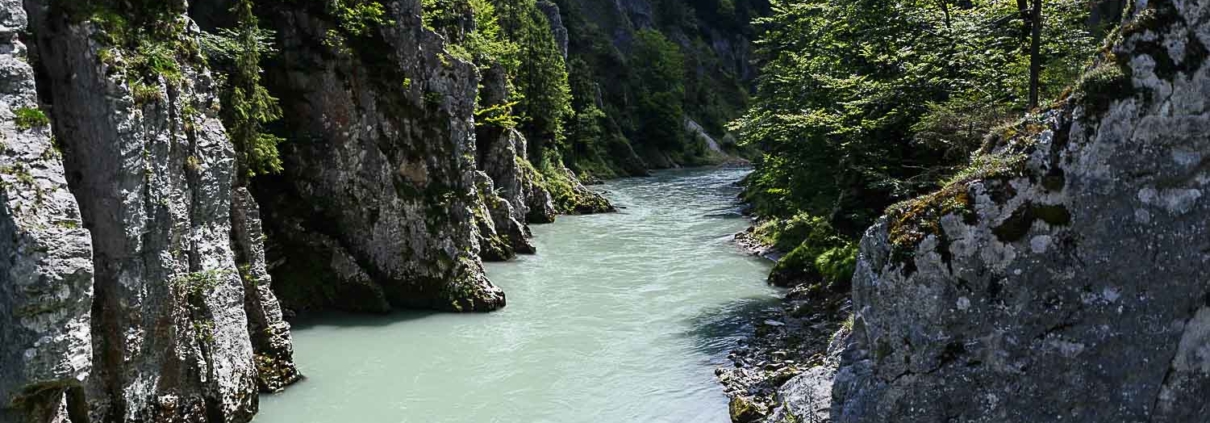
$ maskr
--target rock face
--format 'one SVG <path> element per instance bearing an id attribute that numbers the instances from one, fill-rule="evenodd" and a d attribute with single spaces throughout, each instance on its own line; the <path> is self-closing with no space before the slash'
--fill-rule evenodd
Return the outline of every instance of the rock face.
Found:
<path id="1" fill-rule="evenodd" d="M 77 408 L 83 399 L 83 385 L 92 367 L 90 312 L 93 300 L 91 239 L 83 226 L 77 202 L 68 189 L 63 167 L 58 151 L 52 143 L 48 123 L 32 117 L 43 116 L 36 101 L 34 72 L 28 63 L 25 46 L 16 38 L 26 28 L 27 16 L 21 5 L 12 0 L 0 2 L 0 136 L 3 144 L 0 150 L 0 341 L 0 422 L 46 422 L 66 419 L 68 403 Z"/>
<path id="2" fill-rule="evenodd" d="M 1210 1 L 1137 1 L 1118 39 L 1076 90 L 1066 106 L 1021 126 L 1022 133 L 996 145 L 988 158 L 1002 161 L 933 196 L 895 210 L 865 234 L 853 291 L 856 323 L 833 389 L 832 422 L 1031 422 L 1040 421 L 1113 422 L 1188 422 L 1205 420 L 1210 392 L 1210 208 L 1210 59 Z M 945 214 L 937 204 L 963 204 Z"/>
<path id="3" fill-rule="evenodd" d="M 281 97 L 291 142 L 283 145 L 284 175 L 258 184 L 254 191 L 264 207 L 273 257 L 279 258 L 271 268 L 283 303 L 292 309 L 334 308 L 381 311 L 395 307 L 487 312 L 505 304 L 503 293 L 485 278 L 480 260 L 475 212 L 481 205 L 476 187 L 473 115 L 478 79 L 473 66 L 445 54 L 440 36 L 421 27 L 419 0 L 386 2 L 386 20 L 355 34 L 326 14 L 323 4 L 281 5 L 261 22 L 272 22 L 282 43 L 280 57 L 266 75 L 271 91 Z"/>
<path id="4" fill-rule="evenodd" d="M 546 17 L 551 29 L 557 47 L 565 60 L 567 59 L 569 38 L 568 30 L 562 21 L 558 5 L 546 0 L 536 2 L 538 8 Z"/>
<path id="5" fill-rule="evenodd" d="M 477 162 L 480 170 L 492 179 L 498 196 L 510 205 L 512 219 L 522 223 L 549 223 L 554 221 L 556 214 L 551 194 L 539 184 L 537 172 L 527 161 L 527 141 L 519 131 L 494 125 L 479 125 L 476 129 L 477 145 Z M 510 97 L 504 71 L 500 66 L 493 66 L 483 72 L 483 87 L 480 91 L 480 101 L 484 106 L 505 105 Z M 528 240 L 509 239 L 515 244 L 528 244 Z M 527 248 L 519 248 L 517 252 L 523 252 Z M 524 231 L 527 235 L 530 231 L 525 227 Z"/>
<path id="6" fill-rule="evenodd" d="M 300 379 L 301 375 L 293 363 L 293 350 L 289 324 L 284 321 L 281 308 L 271 287 L 272 281 L 268 273 L 263 243 L 264 235 L 258 206 L 252 195 L 245 187 L 235 188 L 233 193 L 231 214 L 232 230 L 232 241 L 245 294 L 245 310 L 247 314 L 249 332 L 254 351 L 259 386 L 261 391 L 276 392 Z"/>
<path id="7" fill-rule="evenodd" d="M 0 37 L 6 45 L 0 58 L 0 101 L 7 116 L 0 125 L 6 143 L 2 153 L 4 205 L 0 228 L 3 232 L 0 298 L 0 422 L 159 422 L 249 422 L 257 409 L 257 387 L 272 391 L 296 380 L 288 332 L 265 275 L 257 210 L 248 193 L 231 188 L 236 155 L 217 116 L 219 102 L 213 80 L 197 50 L 199 30 L 184 14 L 184 2 L 160 3 L 153 17 L 122 10 L 88 11 L 113 15 L 87 15 L 33 0 L 26 3 L 0 2 Z M 95 16 L 119 16 L 129 20 L 123 32 L 149 21 L 157 22 L 153 36 L 131 39 L 110 31 L 112 22 Z M 34 60 L 24 60 L 25 48 L 13 35 L 26 29 L 28 9 Z M 173 61 L 148 73 L 148 51 L 166 51 Z M 37 98 L 46 103 L 49 116 L 40 111 Z"/>
<path id="8" fill-rule="evenodd" d="M 55 133 L 62 144 L 72 192 L 78 197 L 86 227 L 92 232 L 94 257 L 93 370 L 87 385 L 89 413 L 93 421 L 202 421 L 217 413 L 229 421 L 248 421 L 256 410 L 256 371 L 244 307 L 244 291 L 230 242 L 231 179 L 235 154 L 214 111 L 217 103 L 210 76 L 197 56 L 182 58 L 180 81 L 146 80 L 138 93 L 126 77 L 126 47 L 105 45 L 98 24 L 69 22 L 66 15 L 54 14 L 35 27 L 54 112 Z M 175 42 L 194 43 L 198 31 L 187 19 L 179 18 Z"/>

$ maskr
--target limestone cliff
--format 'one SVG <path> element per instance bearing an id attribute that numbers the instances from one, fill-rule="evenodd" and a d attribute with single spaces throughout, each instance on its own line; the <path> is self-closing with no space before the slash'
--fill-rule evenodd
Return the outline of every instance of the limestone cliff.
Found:
<path id="1" fill-rule="evenodd" d="M 289 332 L 263 274 L 255 206 L 231 188 L 236 157 L 217 115 L 219 104 L 213 78 L 198 51 L 199 30 L 184 14 L 184 2 L 166 2 L 142 9 L 104 3 L 29 2 L 1 2 L 7 53 L 3 56 L 6 145 L 5 154 L 13 181 L 5 180 L 6 216 L 6 274 L 0 286 L 0 301 L 6 302 L 0 357 L 4 357 L 0 411 L 2 422 L 43 422 L 248 421 L 257 410 L 257 389 L 275 390 L 298 379 L 289 344 Z M 24 60 L 24 48 L 12 35 L 25 30 L 28 11 L 34 60 Z M 37 73 L 26 63 L 37 63 Z"/>
<path id="2" fill-rule="evenodd" d="M 326 308 L 383 311 L 400 306 L 443 310 L 486 311 L 504 306 L 504 294 L 486 279 L 480 262 L 476 213 L 482 206 L 476 186 L 473 116 L 478 80 L 474 67 L 445 53 L 441 37 L 421 26 L 419 1 L 387 1 L 384 19 L 356 32 L 347 27 L 322 4 L 282 4 L 272 8 L 262 21 L 272 22 L 280 40 L 280 55 L 265 75 L 271 90 L 282 99 L 289 142 L 281 149 L 285 171 L 280 176 L 258 181 L 254 190 L 264 209 L 270 242 L 271 269 L 284 304 L 298 310 Z"/>
<path id="3" fill-rule="evenodd" d="M 786 389 L 784 398 L 802 415 L 839 422 L 1035 422 L 1040 421 L 1113 422 L 1188 422 L 1205 420 L 1210 389 L 1210 283 L 1206 276 L 1210 266 L 1210 165 L 1210 96 L 1210 1 L 1136 1 L 1125 23 L 1065 103 L 990 138 L 975 166 L 938 193 L 895 206 L 864 236 L 853 291 L 854 325 L 827 400 Z M 831 385 L 831 371 L 800 376 Z"/>
<path id="4" fill-rule="evenodd" d="M 91 371 L 92 340 L 90 312 L 93 298 L 93 254 L 88 231 L 84 229 L 78 205 L 68 188 L 58 148 L 54 145 L 46 116 L 37 103 L 33 68 L 28 64 L 25 45 L 17 38 L 26 28 L 27 14 L 14 0 L 0 1 L 0 96 L 0 266 L 0 422 L 42 422 L 66 416 L 68 403 L 77 408 L 82 402 L 84 384 Z"/>

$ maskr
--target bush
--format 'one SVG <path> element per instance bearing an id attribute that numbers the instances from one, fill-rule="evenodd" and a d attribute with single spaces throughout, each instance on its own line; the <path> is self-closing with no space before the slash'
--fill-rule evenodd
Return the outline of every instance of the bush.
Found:
<path id="1" fill-rule="evenodd" d="M 780 259 L 769 276 L 769 283 L 779 286 L 790 286 L 804 283 L 821 284 L 831 287 L 850 278 L 855 264 L 856 247 L 837 234 L 834 228 L 824 218 L 801 214 L 790 219 L 761 225 L 757 230 L 757 237 L 763 242 L 769 243 L 779 250 L 789 252 Z"/>
<path id="2" fill-rule="evenodd" d="M 858 249 L 856 244 L 851 243 L 844 246 L 831 249 L 818 256 L 815 261 L 815 266 L 821 274 L 829 289 L 835 291 L 848 289 L 856 267 Z"/>
<path id="3" fill-rule="evenodd" d="M 48 126 L 50 122 L 46 114 L 41 110 L 37 108 L 27 107 L 21 107 L 14 110 L 15 118 L 15 123 L 20 130 L 28 130 L 37 127 L 41 127 Z"/>

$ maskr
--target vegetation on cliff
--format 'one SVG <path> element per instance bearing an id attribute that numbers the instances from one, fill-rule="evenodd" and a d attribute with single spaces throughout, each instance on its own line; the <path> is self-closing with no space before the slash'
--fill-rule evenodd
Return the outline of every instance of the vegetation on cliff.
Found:
<path id="1" fill-rule="evenodd" d="M 278 173 L 283 167 L 276 146 L 285 139 L 262 130 L 264 125 L 281 118 L 282 112 L 277 98 L 273 97 L 261 83 L 262 70 L 260 64 L 262 57 L 273 53 L 274 49 L 271 43 L 272 32 L 261 28 L 258 18 L 253 14 L 253 0 L 238 0 L 232 11 L 238 26 L 234 29 L 220 29 L 217 34 L 207 34 L 203 39 L 203 48 L 212 65 L 221 70 L 225 78 L 223 86 L 223 122 L 239 156 L 238 165 L 240 185 L 248 178 L 256 175 Z"/>
<path id="2" fill-rule="evenodd" d="M 696 121 L 717 140 L 729 140 L 726 123 L 738 117 L 747 106 L 751 80 L 755 73 L 747 51 L 756 31 L 749 22 L 768 11 L 766 0 L 714 0 L 706 1 L 660 0 L 630 4 L 577 0 L 556 0 L 569 34 L 568 57 L 575 119 L 568 127 L 569 137 L 565 145 L 567 164 L 578 173 L 604 177 L 646 174 L 646 169 L 716 163 L 720 158 L 700 139 L 685 132 L 686 120 Z M 730 155 L 747 156 L 749 152 L 724 141 L 722 147 Z"/>
<path id="3" fill-rule="evenodd" d="M 732 124 L 744 144 L 759 148 L 763 154 L 747 184 L 746 198 L 761 217 L 777 221 L 807 222 L 845 242 L 802 240 L 806 244 L 790 247 L 802 239 L 776 225 L 767 226 L 766 238 L 791 252 L 771 278 L 775 280 L 806 275 L 811 282 L 819 280 L 814 259 L 856 254 L 851 244 L 889 205 L 937 189 L 975 161 L 988 134 L 1029 111 L 1037 96 L 1047 101 L 1059 98 L 1088 65 L 1112 17 L 1099 14 L 1107 1 L 1057 0 L 1030 3 L 992 0 L 962 1 L 774 1 L 772 15 L 757 21 L 763 32 L 757 57 L 763 62 L 756 98 L 746 115 Z M 831 266 L 848 272 L 846 266 Z"/>

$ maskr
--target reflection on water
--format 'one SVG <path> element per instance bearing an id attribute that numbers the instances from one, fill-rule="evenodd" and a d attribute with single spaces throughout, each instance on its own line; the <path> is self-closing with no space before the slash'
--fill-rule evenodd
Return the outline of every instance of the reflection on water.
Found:
<path id="1" fill-rule="evenodd" d="M 472 315 L 402 312 L 384 316 L 322 315 L 295 324 L 296 357 L 308 379 L 282 394 L 263 396 L 258 423 L 267 422 L 553 422 L 728 422 L 726 400 L 712 373 L 736 341 L 749 317 L 776 304 L 775 292 L 763 283 L 769 264 L 740 253 L 731 242 L 731 235 L 747 226 L 733 201 L 738 191 L 733 185 L 747 171 L 727 169 L 663 172 L 654 177 L 614 181 L 600 187 L 623 210 L 616 214 L 559 218 L 558 223 L 534 227 L 539 255 L 487 266 L 489 277 L 508 293 L 508 307 L 496 313 Z"/>

